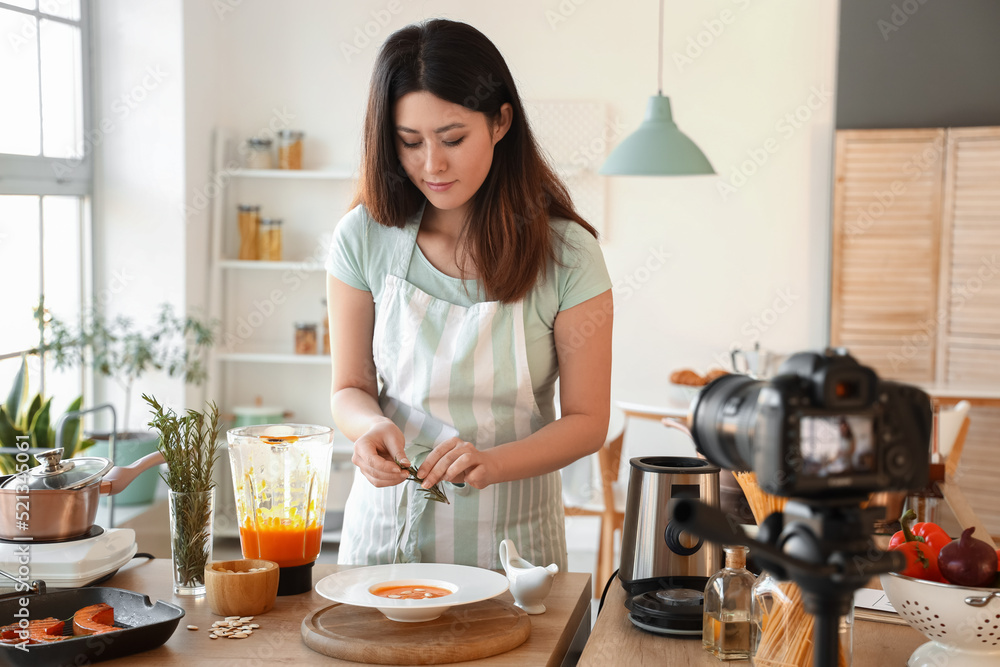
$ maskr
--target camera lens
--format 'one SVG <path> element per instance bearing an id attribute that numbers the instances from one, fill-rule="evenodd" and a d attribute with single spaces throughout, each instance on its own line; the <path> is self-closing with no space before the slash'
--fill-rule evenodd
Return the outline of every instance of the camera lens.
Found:
<path id="1" fill-rule="evenodd" d="M 744 375 L 732 374 L 720 377 L 705 387 L 699 395 L 692 411 L 692 436 L 698 449 L 710 462 L 725 469 L 739 471 L 751 470 L 753 461 L 752 448 L 753 434 L 757 411 L 757 398 L 764 383 Z"/>

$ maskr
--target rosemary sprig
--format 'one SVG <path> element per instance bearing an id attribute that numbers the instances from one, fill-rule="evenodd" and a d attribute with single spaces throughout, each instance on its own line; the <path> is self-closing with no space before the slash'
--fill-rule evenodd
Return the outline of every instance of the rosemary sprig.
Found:
<path id="1" fill-rule="evenodd" d="M 149 425 L 160 433 L 158 448 L 167 463 L 167 472 L 163 479 L 174 494 L 171 499 L 172 548 L 174 565 L 178 575 L 177 580 L 184 586 L 204 586 L 204 570 L 211 551 L 211 533 L 212 503 L 208 493 L 215 485 L 211 475 L 218 456 L 219 413 L 216 404 L 210 404 L 206 414 L 189 409 L 182 417 L 170 409 L 164 409 L 155 399 L 144 394 L 142 397 L 151 408 L 154 416 Z"/>
<path id="2" fill-rule="evenodd" d="M 438 484 L 436 484 L 429 489 L 419 488 L 419 491 L 423 492 L 427 499 L 438 502 L 442 502 L 446 504 L 450 504 L 450 502 L 445 494 Z M 408 472 L 410 476 L 406 480 L 415 482 L 419 485 L 423 483 L 423 480 L 417 476 L 418 469 L 412 464 L 408 466 L 394 459 L 396 464 L 403 470 Z"/>

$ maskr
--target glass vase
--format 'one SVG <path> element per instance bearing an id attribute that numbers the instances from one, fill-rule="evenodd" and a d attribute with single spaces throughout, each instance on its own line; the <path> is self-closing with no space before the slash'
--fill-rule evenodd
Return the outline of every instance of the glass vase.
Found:
<path id="1" fill-rule="evenodd" d="M 181 596 L 200 596 L 205 594 L 205 567 L 211 561 L 213 536 L 212 534 L 215 488 L 206 491 L 198 492 L 168 492 L 174 593 Z"/>
<path id="2" fill-rule="evenodd" d="M 805 612 L 800 587 L 789 581 L 779 581 L 766 571 L 761 574 L 752 590 L 752 615 L 753 651 L 751 663 L 757 667 L 785 667 L 792 665 L 799 667 L 814 667 L 814 618 Z M 848 614 L 840 618 L 838 630 L 839 642 L 839 667 L 849 667 L 852 663 L 854 610 L 852 606 Z"/>

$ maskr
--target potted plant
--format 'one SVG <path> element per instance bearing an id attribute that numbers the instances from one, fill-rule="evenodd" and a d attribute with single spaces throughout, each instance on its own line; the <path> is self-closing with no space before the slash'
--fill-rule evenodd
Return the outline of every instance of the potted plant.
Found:
<path id="1" fill-rule="evenodd" d="M 17 451 L 19 442 L 27 441 L 30 448 L 46 449 L 55 447 L 56 435 L 53 426 L 59 419 L 52 419 L 51 411 L 52 397 L 46 399 L 39 393 L 29 400 L 27 365 L 26 355 L 22 355 L 20 369 L 16 375 L 6 400 L 0 407 L 0 446 L 4 451 L 0 455 L 0 475 L 13 474 L 18 471 Z M 81 438 L 80 417 L 72 417 L 63 421 L 59 441 L 64 450 L 64 458 L 69 458 L 94 444 L 94 440 Z M 80 410 L 82 396 L 77 398 L 67 407 L 67 413 Z M 33 456 L 26 461 L 19 461 L 31 467 L 38 465 Z"/>
<path id="2" fill-rule="evenodd" d="M 113 380 L 121 389 L 124 395 L 121 426 L 116 436 L 116 465 L 127 465 L 156 450 L 159 438 L 154 432 L 134 430 L 131 423 L 131 404 L 134 385 L 150 371 L 164 371 L 171 377 L 183 377 L 186 383 L 199 384 L 207 377 L 203 356 L 214 341 L 214 323 L 204 322 L 192 316 L 177 316 L 169 304 L 163 304 L 155 321 L 144 328 L 129 318 L 121 316 L 110 319 L 95 311 L 87 312 L 78 325 L 65 322 L 50 315 L 41 304 L 35 314 L 48 334 L 39 347 L 40 353 L 51 353 L 56 369 L 89 362 L 95 371 Z M 121 505 L 143 504 L 153 501 L 158 478 L 154 470 L 144 473 L 115 498 Z M 107 436 L 95 436 L 99 441 L 94 450 L 107 456 Z"/>

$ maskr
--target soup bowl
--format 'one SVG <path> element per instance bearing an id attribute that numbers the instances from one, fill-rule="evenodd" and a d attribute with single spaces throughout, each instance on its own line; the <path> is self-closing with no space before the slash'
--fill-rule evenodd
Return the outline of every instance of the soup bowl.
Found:
<path id="1" fill-rule="evenodd" d="M 333 601 L 354 606 L 376 608 L 391 620 L 401 622 L 421 622 L 436 619 L 450 608 L 491 598 L 501 594 L 508 589 L 508 580 L 503 574 L 480 568 L 460 565 L 427 563 L 407 563 L 401 564 L 361 567 L 346 569 L 326 577 L 316 584 L 317 593 Z M 423 596 L 429 589 L 441 589 L 448 592 L 438 597 Z M 387 597 L 386 589 L 395 589 L 399 597 Z M 421 597 L 415 598 L 413 593 L 419 593 Z M 409 595 L 402 595 L 403 591 L 409 591 Z"/>

